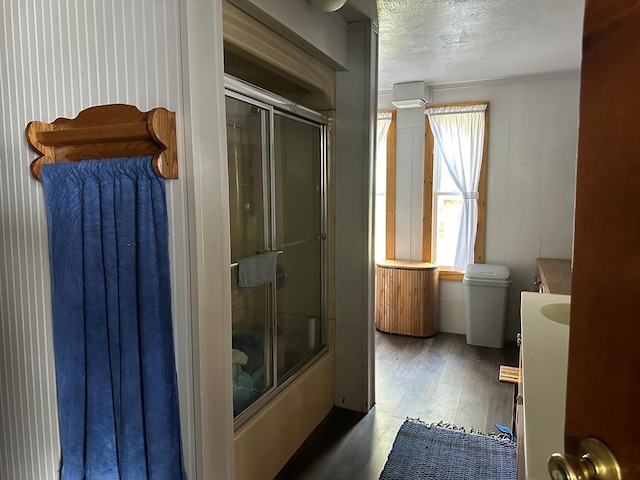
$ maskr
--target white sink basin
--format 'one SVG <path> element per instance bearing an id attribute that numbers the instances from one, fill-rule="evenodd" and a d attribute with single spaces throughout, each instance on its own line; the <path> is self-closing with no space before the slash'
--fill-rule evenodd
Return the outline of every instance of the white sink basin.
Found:
<path id="1" fill-rule="evenodd" d="M 565 325 L 569 325 L 570 321 L 570 303 L 552 303 L 544 305 L 540 308 L 540 312 L 547 318 L 555 322 Z"/>
<path id="2" fill-rule="evenodd" d="M 569 333 L 569 313 L 571 297 L 567 295 L 521 292 L 522 323 L 521 338 L 523 403 L 522 407 L 525 442 L 525 471 L 527 480 L 538 480 L 549 479 L 547 463 L 549 456 L 554 452 L 564 450 L 564 434 Z"/>

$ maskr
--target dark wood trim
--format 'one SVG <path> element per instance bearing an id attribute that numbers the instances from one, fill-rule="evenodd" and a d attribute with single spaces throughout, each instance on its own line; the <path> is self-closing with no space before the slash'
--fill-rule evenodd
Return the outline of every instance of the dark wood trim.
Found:
<path id="1" fill-rule="evenodd" d="M 432 225 L 433 203 L 433 167 L 434 157 L 433 153 L 435 144 L 433 135 L 428 118 L 425 114 L 425 136 L 424 157 L 423 202 L 422 231 L 422 260 L 428 262 L 432 262 Z"/>
<path id="2" fill-rule="evenodd" d="M 474 251 L 474 259 L 475 263 L 485 263 L 486 223 L 487 189 L 488 153 L 489 123 L 489 105 L 487 101 L 487 107 L 485 111 L 485 127 L 483 145 L 483 154 L 479 180 L 479 184 L 478 191 L 479 195 L 478 200 L 478 212 L 477 227 Z"/>
<path id="3" fill-rule="evenodd" d="M 429 109 L 436 108 L 457 107 L 461 107 L 481 105 L 487 105 L 488 108 L 489 102 L 487 101 L 477 101 L 475 102 L 469 102 L 453 103 L 443 104 L 429 105 L 425 107 L 425 111 Z"/>
<path id="4" fill-rule="evenodd" d="M 40 168 L 42 164 L 59 163 L 95 159 L 140 156 L 153 156 L 151 163 L 156 175 L 169 179 L 178 179 L 178 172 L 175 113 L 161 107 L 155 108 L 147 112 L 143 112 L 133 105 L 119 104 L 93 106 L 82 111 L 73 119 L 61 117 L 50 123 L 32 121 L 27 126 L 25 134 L 30 145 L 42 156 L 33 161 L 30 167 L 32 175 L 39 180 L 41 179 Z"/>
<path id="5" fill-rule="evenodd" d="M 395 110 L 390 111 L 386 110 L 379 113 L 391 113 L 391 123 L 387 135 L 387 175 L 386 198 L 386 236 L 385 259 L 395 259 L 395 221 L 396 217 L 395 213 L 396 207 L 396 124 L 397 114 Z"/>
<path id="6" fill-rule="evenodd" d="M 463 273 L 452 270 L 444 269 L 440 268 L 439 271 L 439 278 L 442 280 L 458 281 L 462 281 L 464 276 L 464 274 Z"/>
<path id="7" fill-rule="evenodd" d="M 570 329 L 564 434 L 565 454 L 579 454 L 579 441 L 585 437 L 594 437 L 605 443 L 615 455 L 625 478 L 640 478 L 640 444 L 636 433 L 640 424 L 638 412 L 640 352 L 638 314 L 638 287 L 640 223 L 638 208 L 640 197 L 637 182 L 640 177 L 640 142 L 637 106 L 640 102 L 640 28 L 640 1 L 621 1 L 591 0 L 586 2 L 581 75 L 571 294 Z M 604 16 L 615 21 L 601 26 L 592 24 Z"/>

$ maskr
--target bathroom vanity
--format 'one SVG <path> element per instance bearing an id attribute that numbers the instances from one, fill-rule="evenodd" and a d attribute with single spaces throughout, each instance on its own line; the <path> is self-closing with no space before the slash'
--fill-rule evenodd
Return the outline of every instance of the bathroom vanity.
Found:
<path id="1" fill-rule="evenodd" d="M 518 437 L 518 479 L 537 480 L 548 479 L 547 460 L 552 453 L 564 451 L 564 431 L 569 332 L 569 295 L 522 292 L 521 297 L 520 377 L 516 404 L 516 433 Z"/>
<path id="2" fill-rule="evenodd" d="M 543 293 L 549 293 L 570 295 L 571 291 L 571 259 L 545 258 L 538 258 L 536 262 L 536 272 L 535 287 L 538 292 Z"/>

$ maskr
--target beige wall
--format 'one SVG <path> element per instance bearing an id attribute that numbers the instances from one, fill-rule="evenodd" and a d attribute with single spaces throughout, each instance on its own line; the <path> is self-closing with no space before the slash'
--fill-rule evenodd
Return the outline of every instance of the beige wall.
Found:
<path id="1" fill-rule="evenodd" d="M 347 38 L 348 27 L 347 23 L 336 15 L 323 14 L 309 2 L 305 1 L 277 0 L 228 0 L 278 33 L 336 70 L 345 70 L 348 66 Z"/>
<path id="2" fill-rule="evenodd" d="M 270 480 L 277 474 L 313 430 L 328 413 L 333 405 L 334 357 L 333 352 L 328 352 L 289 385 L 274 399 L 244 425 L 237 430 L 235 438 L 235 464 L 236 480 Z"/>

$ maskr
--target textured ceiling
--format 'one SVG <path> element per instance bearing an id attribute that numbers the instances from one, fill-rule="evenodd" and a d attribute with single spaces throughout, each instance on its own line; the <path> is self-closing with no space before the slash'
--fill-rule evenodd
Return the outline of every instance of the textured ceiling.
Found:
<path id="1" fill-rule="evenodd" d="M 461 82 L 578 69 L 580 65 L 581 39 L 584 0 L 377 0 L 379 31 L 379 90 L 388 91 L 394 83 L 422 80 L 429 84 Z M 356 0 L 361 4 L 367 4 L 367 0 Z"/>

